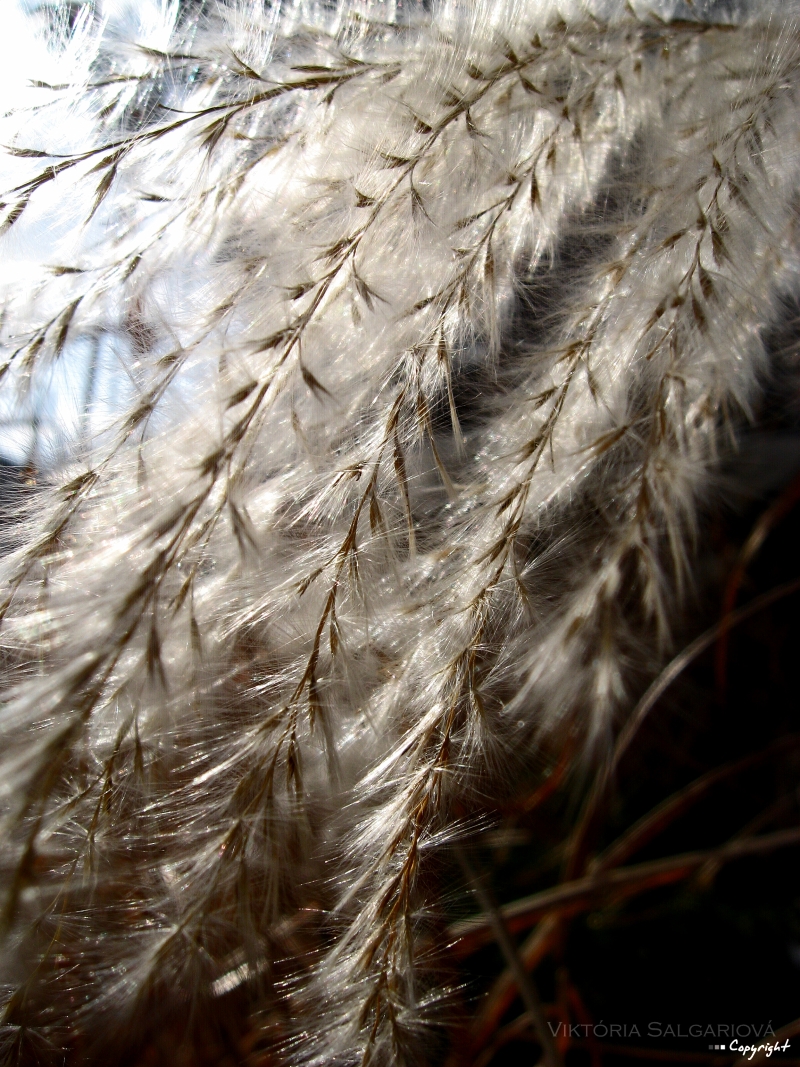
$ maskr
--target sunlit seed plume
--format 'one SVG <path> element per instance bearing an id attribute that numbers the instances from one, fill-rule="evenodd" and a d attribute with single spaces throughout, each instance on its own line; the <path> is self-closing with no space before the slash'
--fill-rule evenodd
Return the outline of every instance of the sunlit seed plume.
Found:
<path id="1" fill-rule="evenodd" d="M 420 1064 L 445 998 L 432 961 L 417 959 L 436 906 L 422 887 L 479 789 L 503 793 L 534 765 L 539 745 L 571 742 L 576 763 L 604 759 L 608 742 L 667 653 L 692 575 L 699 511 L 772 371 L 761 339 L 797 280 L 798 34 L 792 4 L 529 2 L 204 4 L 152 3 L 85 6 L 26 26 L 30 68 L 19 67 L 17 107 L 2 118 L 2 449 L 35 485 L 4 532 L 2 769 L 3 1047 L 17 1063 L 40 1063 L 66 1049 L 101 1063 L 132 1035 L 178 1008 L 199 1011 L 248 982 L 260 1007 L 284 1020 L 275 1044 L 291 1063 Z"/>

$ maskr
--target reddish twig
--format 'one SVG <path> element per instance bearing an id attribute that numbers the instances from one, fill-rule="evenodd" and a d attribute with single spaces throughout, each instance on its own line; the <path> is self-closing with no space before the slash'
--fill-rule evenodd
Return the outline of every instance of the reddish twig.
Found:
<path id="1" fill-rule="evenodd" d="M 599 772 L 586 802 L 574 834 L 566 869 L 566 877 L 573 880 L 585 866 L 586 852 L 599 815 L 619 766 L 633 739 L 654 706 L 670 686 L 690 664 L 717 640 L 724 627 L 728 630 L 784 598 L 800 591 L 800 577 L 769 590 L 702 633 L 674 658 L 670 662 L 648 688 L 635 707 L 619 735 L 611 758 Z"/>
<path id="2" fill-rule="evenodd" d="M 793 827 L 753 839 L 735 841 L 716 849 L 687 853 L 608 871 L 602 871 L 568 882 L 500 907 L 499 911 L 509 931 L 514 933 L 528 928 L 541 918 L 564 912 L 574 913 L 591 909 L 604 896 L 610 892 L 636 895 L 647 890 L 683 880 L 710 861 L 723 863 L 753 855 L 761 854 L 800 843 L 800 827 Z M 492 940 L 490 920 L 484 915 L 450 925 L 449 934 L 453 940 L 468 942 L 469 950 L 473 951 Z M 462 946 L 461 955 L 467 955 L 466 946 Z"/>

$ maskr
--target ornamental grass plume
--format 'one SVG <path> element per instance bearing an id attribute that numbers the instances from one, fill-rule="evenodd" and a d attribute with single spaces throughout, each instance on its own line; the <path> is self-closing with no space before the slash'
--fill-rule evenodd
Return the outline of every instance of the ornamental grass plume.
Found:
<path id="1" fill-rule="evenodd" d="M 565 753 L 575 776 L 604 765 L 638 698 L 669 658 L 695 572 L 701 513 L 774 373 L 763 339 L 798 284 L 799 50 L 796 3 L 693 0 L 476 0 L 345 2 L 98 3 L 53 8 L 39 58 L 48 70 L 3 119 L 2 385 L 8 409 L 26 410 L 57 376 L 81 418 L 31 435 L 25 461 L 30 490 L 3 532 L 2 923 L 3 1048 L 11 1063 L 109 1062 L 179 1012 L 191 1026 L 245 989 L 267 1062 L 374 1065 L 440 1063 L 450 981 L 441 962 L 443 857 L 474 828 L 484 796 L 508 796 L 540 767 L 541 752 Z M 110 366 L 104 400 L 73 370 L 91 349 Z"/>

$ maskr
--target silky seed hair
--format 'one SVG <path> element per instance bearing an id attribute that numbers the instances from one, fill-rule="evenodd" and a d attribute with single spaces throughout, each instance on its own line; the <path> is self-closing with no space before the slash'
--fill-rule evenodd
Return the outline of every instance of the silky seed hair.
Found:
<path id="1" fill-rule="evenodd" d="M 71 1048 L 99 1063 L 175 1008 L 196 1012 L 249 982 L 261 1020 L 283 1012 L 275 1053 L 296 1064 L 424 1064 L 449 994 L 430 948 L 437 921 L 434 885 L 449 843 L 464 836 L 483 796 L 506 796 L 547 747 L 570 750 L 576 769 L 596 765 L 670 651 L 693 589 L 703 511 L 773 372 L 762 339 L 797 284 L 798 42 L 795 5 L 764 3 L 533 2 L 190 4 L 153 0 L 136 6 L 89 4 L 51 18 L 23 104 L 3 117 L 1 381 L 7 410 L 24 410 L 63 373 L 90 343 L 109 353 L 118 385 L 103 407 L 88 395 L 78 431 L 35 436 L 25 461 L 35 484 L 3 532 L 2 889 L 2 1047 L 16 1063 L 37 1063 Z M 312 952 L 291 939 L 310 915 L 318 929 Z"/>

